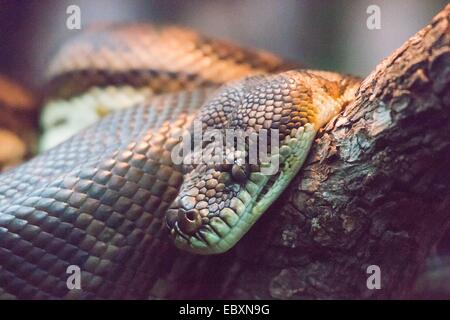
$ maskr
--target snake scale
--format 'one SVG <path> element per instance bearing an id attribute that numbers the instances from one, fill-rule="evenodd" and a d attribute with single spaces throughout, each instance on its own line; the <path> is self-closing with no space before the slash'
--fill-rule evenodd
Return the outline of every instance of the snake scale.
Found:
<path id="1" fill-rule="evenodd" d="M 42 147 L 48 150 L 0 176 L 0 297 L 26 299 L 71 298 L 145 298 L 151 285 L 153 269 L 164 260 L 164 247 L 173 246 L 198 254 L 217 254 L 232 248 L 280 194 L 299 170 L 318 131 L 351 100 L 358 87 L 358 79 L 330 72 L 299 69 L 268 52 L 248 50 L 177 27 L 158 27 L 140 24 L 95 27 L 71 39 L 58 52 L 49 67 L 46 105 L 41 119 L 45 130 Z M 203 129 L 248 129 L 259 134 L 263 128 L 279 131 L 279 148 L 271 150 L 271 155 L 280 157 L 279 170 L 270 175 L 260 174 L 262 164 L 249 165 L 241 161 L 223 164 L 173 164 L 172 152 L 180 142 L 179 131 L 192 133 L 194 121 L 199 121 Z M 82 273 L 83 290 L 68 290 L 66 268 L 71 265 L 79 266 Z"/>

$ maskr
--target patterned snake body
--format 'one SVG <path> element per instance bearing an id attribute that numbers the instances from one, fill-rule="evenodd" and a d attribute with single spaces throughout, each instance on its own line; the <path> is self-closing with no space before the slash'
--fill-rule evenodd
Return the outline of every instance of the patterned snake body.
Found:
<path id="1" fill-rule="evenodd" d="M 174 242 L 181 249 L 202 254 L 220 253 L 230 249 L 247 231 L 281 193 L 301 167 L 317 131 L 349 102 L 359 86 L 356 79 L 328 72 L 305 70 L 282 71 L 291 68 L 280 59 L 267 53 L 250 51 L 222 42 L 202 37 L 193 32 L 177 28 L 160 28 L 140 25 L 98 28 L 76 38 L 60 50 L 50 67 L 49 99 L 43 114 L 43 123 L 47 135 L 43 140 L 43 148 L 49 147 L 68 135 L 80 129 L 76 115 L 81 112 L 91 114 L 83 119 L 91 123 L 108 114 L 94 125 L 87 128 L 28 162 L 0 176 L 0 298 L 143 298 L 147 296 L 154 269 L 164 264 L 164 250 Z M 182 165 L 173 163 L 173 150 L 180 144 L 179 132 L 192 132 L 194 121 L 199 121 L 203 129 L 243 129 L 258 133 L 263 129 L 273 129 L 279 132 L 279 149 L 270 152 L 280 159 L 280 170 L 270 175 L 261 174 L 259 165 L 250 166 L 244 163 Z M 68 265 L 78 265 L 82 271 L 83 290 L 68 290 L 66 283 Z M 116 112 L 110 112 L 125 106 L 130 107 Z"/>

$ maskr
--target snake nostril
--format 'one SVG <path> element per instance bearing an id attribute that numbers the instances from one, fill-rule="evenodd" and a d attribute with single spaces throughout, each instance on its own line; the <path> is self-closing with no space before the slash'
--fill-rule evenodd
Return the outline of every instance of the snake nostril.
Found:
<path id="1" fill-rule="evenodd" d="M 192 210 L 190 210 L 185 213 L 186 218 L 191 221 L 195 221 L 198 214 L 198 210 L 194 209 Z"/>
<path id="2" fill-rule="evenodd" d="M 202 221 L 201 216 L 198 210 L 196 209 L 192 209 L 188 211 L 185 211 L 181 209 L 178 212 L 178 225 L 181 231 L 187 234 L 191 234 L 195 233 L 202 224 Z"/>

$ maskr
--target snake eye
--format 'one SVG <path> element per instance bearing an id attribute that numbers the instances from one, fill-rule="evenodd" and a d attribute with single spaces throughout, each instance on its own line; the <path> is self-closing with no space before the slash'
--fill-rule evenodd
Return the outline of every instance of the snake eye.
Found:
<path id="1" fill-rule="evenodd" d="M 240 166 L 236 164 L 234 165 L 233 166 L 231 172 L 232 177 L 236 182 L 241 183 L 246 181 L 248 177 L 248 167 L 244 165 L 245 166 Z"/>
<path id="2" fill-rule="evenodd" d="M 195 233 L 202 224 L 202 221 L 201 216 L 198 210 L 196 209 L 192 209 L 188 211 L 180 210 L 179 209 L 178 216 L 178 225 L 181 231 L 185 233 L 190 235 Z"/>

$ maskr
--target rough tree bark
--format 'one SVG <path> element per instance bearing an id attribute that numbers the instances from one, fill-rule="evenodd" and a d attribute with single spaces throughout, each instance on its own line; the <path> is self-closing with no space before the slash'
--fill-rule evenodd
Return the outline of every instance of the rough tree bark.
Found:
<path id="1" fill-rule="evenodd" d="M 417 275 L 424 270 L 427 255 L 450 226 L 450 4 L 431 21 L 432 22 L 381 63 L 363 82 L 355 100 L 335 119 L 325 129 L 318 138 L 305 167 L 280 198 L 236 247 L 226 254 L 212 257 L 201 257 L 173 252 L 167 256 L 173 263 L 173 267 L 153 288 L 151 296 L 174 298 L 274 298 L 284 299 L 335 298 L 409 298 Z M 366 267 L 377 264 L 381 269 L 381 290 L 368 290 Z"/>

